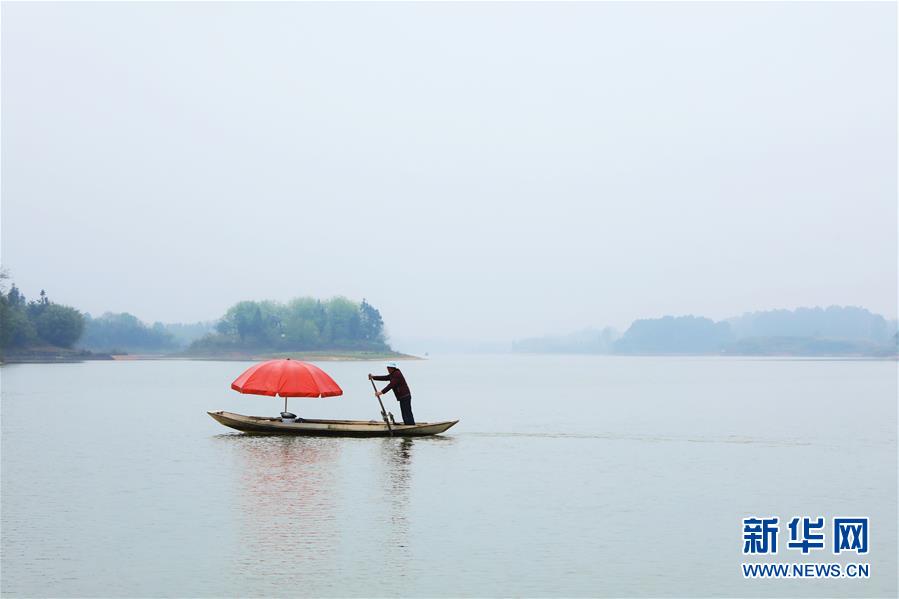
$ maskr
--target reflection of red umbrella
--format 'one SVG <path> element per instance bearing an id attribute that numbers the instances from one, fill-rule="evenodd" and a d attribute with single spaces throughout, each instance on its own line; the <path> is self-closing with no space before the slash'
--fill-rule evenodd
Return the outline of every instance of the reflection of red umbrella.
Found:
<path id="1" fill-rule="evenodd" d="M 271 360 L 254 365 L 248 369 L 231 384 L 231 388 L 241 393 L 270 396 L 280 396 L 285 398 L 285 412 L 287 408 L 286 397 L 330 397 L 342 395 L 342 390 L 329 375 L 316 366 L 306 362 L 288 359 Z"/>

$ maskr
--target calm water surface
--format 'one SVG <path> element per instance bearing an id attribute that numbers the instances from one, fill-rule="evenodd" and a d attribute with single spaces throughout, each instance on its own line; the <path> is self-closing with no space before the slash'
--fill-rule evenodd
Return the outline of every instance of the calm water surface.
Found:
<path id="1" fill-rule="evenodd" d="M 2 366 L 2 596 L 442 596 L 479 595 L 572 596 L 620 595 L 667 596 L 895 596 L 897 592 L 897 363 L 857 361 L 527 356 L 438 357 L 404 364 L 418 420 L 463 419 L 443 437 L 416 439 L 312 439 L 246 436 L 221 426 L 204 413 L 215 408 L 255 415 L 277 415 L 281 400 L 237 395 L 228 385 L 248 364 L 232 362 L 110 362 Z M 742 579 L 742 518 L 746 516 L 871 516 L 870 580 L 760 582 Z M 380 364 L 337 362 L 321 364 L 346 391 L 342 398 L 290 401 L 291 410 L 307 417 L 370 419 L 379 415 L 366 375 Z M 795 553 L 782 550 L 777 561 L 801 561 Z M 846 561 L 824 553 L 811 561 Z"/>

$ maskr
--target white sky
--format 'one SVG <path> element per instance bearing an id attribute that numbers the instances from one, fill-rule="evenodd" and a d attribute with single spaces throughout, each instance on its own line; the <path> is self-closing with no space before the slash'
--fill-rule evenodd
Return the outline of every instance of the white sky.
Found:
<path id="1" fill-rule="evenodd" d="M 897 285 L 896 7 L 895 3 L 520 3 L 321 4 L 255 3 L 2 4 L 2 263 L 29 297 L 46 287 L 52 299 L 94 313 L 128 311 L 147 321 L 212 320 L 238 300 L 343 294 L 379 306 L 394 338 L 509 339 L 609 324 L 624 329 L 634 318 L 689 313 L 721 318 L 757 309 L 836 304 L 860 305 L 895 318 Z"/>

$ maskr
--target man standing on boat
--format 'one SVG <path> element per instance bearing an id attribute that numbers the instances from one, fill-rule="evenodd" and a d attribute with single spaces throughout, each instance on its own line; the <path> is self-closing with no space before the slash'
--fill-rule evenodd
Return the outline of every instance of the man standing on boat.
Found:
<path id="1" fill-rule="evenodd" d="M 406 425 L 414 425 L 415 423 L 411 407 L 411 392 L 402 373 L 398 368 L 396 362 L 387 362 L 387 368 L 388 374 L 384 376 L 375 376 L 371 374 L 368 375 L 370 380 L 385 381 L 389 381 L 389 383 L 382 391 L 375 391 L 378 397 L 392 390 L 401 408 L 403 423 Z"/>

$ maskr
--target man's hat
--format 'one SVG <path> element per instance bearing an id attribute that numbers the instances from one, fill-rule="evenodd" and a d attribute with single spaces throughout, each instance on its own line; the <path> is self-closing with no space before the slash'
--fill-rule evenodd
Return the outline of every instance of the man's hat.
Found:
<path id="1" fill-rule="evenodd" d="M 387 362 L 386 365 L 387 368 L 391 368 L 398 369 L 397 363 L 392 361 L 391 362 Z"/>

